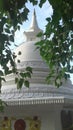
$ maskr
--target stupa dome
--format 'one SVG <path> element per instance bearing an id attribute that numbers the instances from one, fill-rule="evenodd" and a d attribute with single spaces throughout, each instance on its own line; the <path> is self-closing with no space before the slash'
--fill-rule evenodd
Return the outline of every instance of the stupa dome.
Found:
<path id="1" fill-rule="evenodd" d="M 30 82 L 30 87 L 28 88 L 27 89 L 24 85 L 21 90 L 17 90 L 15 82 L 15 75 L 13 74 L 7 75 L 6 78 L 7 83 L 3 83 L 1 97 L 4 101 L 10 102 L 12 101 L 13 103 L 21 101 L 22 102 L 23 100 L 24 104 L 26 100 L 36 100 L 38 97 L 39 103 L 42 98 L 45 100 L 50 100 L 48 99 L 53 98 L 55 99 L 57 97 L 59 99 L 68 97 L 73 98 L 73 87 L 70 80 L 69 79 L 66 83 L 64 82 L 62 86 L 58 89 L 54 85 L 48 85 L 45 80 L 49 72 L 49 70 L 46 63 L 43 61 L 41 56 L 39 50 L 36 49 L 35 43 L 39 41 L 40 40 L 37 36 L 38 33 L 43 31 L 38 27 L 37 21 L 36 18 L 35 10 L 32 17 L 32 21 L 30 27 L 27 31 L 24 32 L 24 35 L 26 35 L 26 41 L 19 45 L 15 50 L 15 54 L 17 55 L 16 60 L 17 69 L 23 71 L 28 66 L 32 67 L 33 71 L 33 73 L 31 79 L 29 80 Z M 19 52 L 21 52 L 21 55 L 18 55 Z M 20 63 L 18 63 L 18 60 L 20 60 Z M 25 96 L 25 100 L 24 98 Z M 19 99 L 20 97 L 20 101 Z"/>
<path id="2" fill-rule="evenodd" d="M 20 60 L 20 62 L 29 61 L 29 62 L 32 61 L 36 61 L 34 62 L 38 61 L 36 62 L 41 61 L 42 61 L 42 59 L 40 55 L 40 53 L 38 49 L 36 49 L 35 43 L 40 40 L 41 40 L 41 39 L 37 37 L 37 34 L 43 31 L 38 27 L 38 26 L 36 18 L 35 9 L 32 17 L 32 19 L 31 24 L 29 29 L 28 30 L 24 32 L 24 34 L 26 37 L 26 41 L 20 45 L 20 46 L 15 49 L 15 53 L 17 56 L 16 61 L 17 63 L 17 60 Z M 18 55 L 19 52 L 21 52 L 21 55 Z"/>

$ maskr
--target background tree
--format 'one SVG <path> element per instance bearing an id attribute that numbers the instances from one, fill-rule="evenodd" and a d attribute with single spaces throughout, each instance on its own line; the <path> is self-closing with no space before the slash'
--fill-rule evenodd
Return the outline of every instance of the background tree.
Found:
<path id="1" fill-rule="evenodd" d="M 59 87 L 62 83 L 62 78 L 68 79 L 67 78 L 69 77 L 69 73 L 73 73 L 73 68 L 71 63 L 73 60 L 73 0 L 48 0 L 50 3 L 53 9 L 53 14 L 51 18 L 48 17 L 47 19 L 48 23 L 47 23 L 45 31 L 43 34 L 39 34 L 38 36 L 40 36 L 44 35 L 44 39 L 37 43 L 37 46 L 40 50 L 40 54 L 46 62 L 48 65 L 50 71 L 47 78 L 48 84 L 52 79 L 53 77 L 56 86 Z M 27 18 L 29 10 L 26 6 L 26 2 L 27 4 L 28 0 L 0 0 L 0 65 L 2 69 L 0 69 L 0 88 L 2 85 L 2 80 L 6 80 L 2 77 L 5 75 L 13 72 L 17 74 L 18 72 L 16 68 L 15 62 L 15 54 L 13 54 L 10 48 L 11 45 L 14 40 L 14 35 L 16 30 L 19 29 L 20 29 L 20 24 L 22 24 Z M 22 87 L 22 83 L 25 83 L 26 86 L 29 87 L 29 83 L 26 79 L 27 75 L 29 77 L 31 77 L 32 70 L 29 66 L 25 71 L 24 73 L 20 73 L 21 79 L 16 78 L 15 80 L 18 85 L 18 89 L 19 87 L 21 88 Z M 38 6 L 42 7 L 42 5 L 47 1 L 45 0 L 40 0 L 40 2 L 39 2 L 36 0 L 29 0 L 33 5 L 33 6 L 38 4 Z M 12 67 L 12 70 L 9 70 L 8 63 L 10 63 Z"/>
<path id="2" fill-rule="evenodd" d="M 69 74 L 72 73 L 73 73 L 73 68 L 72 64 L 73 58 L 73 14 L 72 16 L 73 8 L 73 1 L 71 0 L 49 0 L 50 4 L 51 4 L 53 9 L 53 13 L 52 18 L 47 17 L 48 24 L 46 25 L 46 29 L 44 34 L 43 34 L 45 38 L 41 42 L 37 43 L 38 46 L 40 50 L 40 53 L 45 61 L 46 61 L 50 69 L 50 71 L 47 78 L 47 80 L 49 83 L 52 79 L 53 78 L 55 82 L 55 85 L 59 87 L 61 84 L 62 86 L 62 79 L 65 78 L 65 79 L 69 78 Z M 40 7 L 43 5 L 42 0 L 40 2 Z"/>

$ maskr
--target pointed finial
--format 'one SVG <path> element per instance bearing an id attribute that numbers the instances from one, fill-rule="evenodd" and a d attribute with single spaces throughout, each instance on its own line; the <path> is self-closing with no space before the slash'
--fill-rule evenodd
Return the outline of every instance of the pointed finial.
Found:
<path id="1" fill-rule="evenodd" d="M 30 29 L 33 29 L 38 28 L 38 23 L 37 22 L 35 9 L 34 9 L 32 17 L 31 26 L 30 24 Z"/>
<path id="2" fill-rule="evenodd" d="M 43 32 L 42 31 L 38 26 L 37 22 L 35 8 L 33 12 L 31 24 L 29 29 L 26 31 L 24 33 L 26 37 L 26 41 L 30 41 L 35 39 L 36 40 L 37 39 L 38 41 L 39 37 L 38 39 L 37 35 L 39 32 Z"/>
<path id="3" fill-rule="evenodd" d="M 34 13 L 33 11 L 35 18 L 36 16 L 35 9 L 34 7 Z"/>

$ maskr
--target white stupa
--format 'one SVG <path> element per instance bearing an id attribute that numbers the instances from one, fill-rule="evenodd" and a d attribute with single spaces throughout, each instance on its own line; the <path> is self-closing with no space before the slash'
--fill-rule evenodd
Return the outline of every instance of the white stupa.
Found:
<path id="1" fill-rule="evenodd" d="M 17 59 L 18 61 L 18 59 L 22 62 L 18 63 L 16 61 L 18 69 L 24 71 L 24 70 L 27 66 L 31 66 L 33 68 L 33 72 L 32 77 L 30 81 L 30 87 L 28 88 L 27 89 L 24 85 L 21 90 L 17 89 L 16 86 L 14 78 L 15 77 L 14 74 L 7 75 L 6 78 L 7 83 L 3 83 L 2 89 L 2 93 L 0 95 L 0 99 L 1 99 L 6 102 L 7 106 L 5 106 L 5 109 L 3 113 L 0 113 L 0 130 L 63 130 L 67 128 L 72 128 L 72 130 L 73 130 L 72 126 L 73 120 L 73 87 L 69 79 L 62 87 L 58 88 L 54 87 L 56 86 L 46 84 L 45 79 L 49 71 L 49 70 L 45 62 L 41 58 L 39 50 L 36 49 L 35 43 L 40 40 L 36 35 L 41 31 L 42 31 L 38 26 L 37 22 L 36 17 L 35 11 L 34 11 L 30 28 L 29 27 L 28 31 L 25 31 L 24 34 L 26 37 L 26 42 L 23 43 L 19 45 L 20 46 L 16 48 L 15 53 L 18 54 L 19 51 L 21 51 L 21 55 L 17 55 Z"/>

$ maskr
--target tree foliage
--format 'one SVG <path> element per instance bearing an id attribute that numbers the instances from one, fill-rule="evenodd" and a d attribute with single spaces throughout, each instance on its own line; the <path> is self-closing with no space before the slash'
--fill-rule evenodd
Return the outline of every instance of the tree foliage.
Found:
<path id="1" fill-rule="evenodd" d="M 69 77 L 69 73 L 73 73 L 73 68 L 71 63 L 73 60 L 73 0 L 48 0 L 51 5 L 53 9 L 53 14 L 51 18 L 47 17 L 49 18 L 46 19 L 48 23 L 47 23 L 45 31 L 42 35 L 44 35 L 44 39 L 37 43 L 38 48 L 39 47 L 41 55 L 48 65 L 50 71 L 47 78 L 48 83 L 53 77 L 56 86 L 59 87 L 62 83 L 62 78 L 68 79 L 66 78 Z M 3 76 L 12 72 L 14 73 L 18 73 L 16 67 L 14 60 L 15 62 L 15 57 L 16 57 L 12 52 L 10 48 L 11 45 L 14 41 L 14 34 L 16 30 L 20 28 L 20 23 L 21 25 L 23 21 L 27 20 L 27 15 L 28 17 L 29 10 L 26 6 L 26 2 L 27 4 L 28 0 L 0 0 L 0 65 L 2 68 L 0 71 L 0 88 L 2 84 L 2 80 L 6 80 L 3 77 Z M 20 78 L 21 79 L 16 78 L 15 81 L 18 85 L 18 88 L 22 86 L 22 83 L 25 83 L 26 86 L 29 87 L 29 83 L 27 79 L 26 81 L 26 77 L 31 77 L 31 69 L 29 66 L 28 68 L 30 68 L 28 72 L 27 68 L 23 73 L 19 72 Z M 39 4 L 37 0 L 29 0 L 33 5 L 37 5 L 41 7 L 47 1 L 45 0 L 40 0 Z M 9 70 L 8 63 L 10 63 L 12 67 L 12 70 Z"/>
<path id="2" fill-rule="evenodd" d="M 65 79 L 69 78 L 69 74 L 72 73 L 73 73 L 73 67 L 71 63 L 72 63 L 73 59 L 73 0 L 49 0 L 49 1 L 52 6 L 53 10 L 53 14 L 51 18 L 48 17 L 47 19 L 48 23 L 46 26 L 46 29 L 44 34 L 43 34 L 45 38 L 38 43 L 37 44 L 40 50 L 40 53 L 45 61 L 46 61 L 50 69 L 50 71 L 47 78 L 48 82 L 54 79 L 55 83 L 55 85 L 59 87 L 61 84 L 62 86 L 62 79 L 65 78 Z M 41 6 L 43 5 L 42 0 L 41 0 L 40 5 Z"/>
<path id="3" fill-rule="evenodd" d="M 16 57 L 14 53 L 13 54 L 10 48 L 11 44 L 13 44 L 14 40 L 14 35 L 16 30 L 19 29 L 20 29 L 20 23 L 21 25 L 23 21 L 27 20 L 27 16 L 29 11 L 27 7 L 25 5 L 27 1 L 28 0 L 23 1 L 25 0 L 19 1 L 21 0 L 0 0 L 0 64 L 1 68 L 0 73 L 0 89 L 2 85 L 2 80 L 4 80 L 3 76 L 7 74 L 12 73 L 12 72 L 16 74 L 17 73 L 17 69 L 15 63 L 15 59 Z M 12 70 L 9 69 L 8 63 L 10 63 L 11 67 L 12 65 Z M 33 5 L 37 3 L 36 2 L 35 0 L 31 1 L 29 1 L 33 3 Z M 29 73 L 30 75 L 30 72 Z"/>

